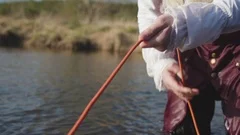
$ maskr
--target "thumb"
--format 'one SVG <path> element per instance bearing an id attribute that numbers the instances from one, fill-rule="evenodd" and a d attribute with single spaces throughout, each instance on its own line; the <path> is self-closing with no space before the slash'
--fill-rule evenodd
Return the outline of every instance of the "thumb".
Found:
<path id="1" fill-rule="evenodd" d="M 177 63 L 173 63 L 170 67 L 170 68 L 167 69 L 173 74 L 176 75 L 180 78 L 182 79 L 182 75 L 178 64 Z"/>
<path id="2" fill-rule="evenodd" d="M 147 29 L 140 34 L 139 39 L 139 40 L 143 40 L 143 41 L 140 45 L 141 48 L 143 48 L 152 47 L 148 45 L 148 43 L 152 38 L 154 35 L 152 32 L 152 29 L 151 31 L 149 27 L 148 29 Z"/>
<path id="3" fill-rule="evenodd" d="M 181 79 L 181 83 L 184 78 L 185 81 L 188 77 L 188 76 L 184 70 L 182 72 L 180 69 L 179 65 L 176 63 L 175 63 L 171 66 L 172 67 L 168 69 L 174 74 L 177 75 L 178 79 Z"/>

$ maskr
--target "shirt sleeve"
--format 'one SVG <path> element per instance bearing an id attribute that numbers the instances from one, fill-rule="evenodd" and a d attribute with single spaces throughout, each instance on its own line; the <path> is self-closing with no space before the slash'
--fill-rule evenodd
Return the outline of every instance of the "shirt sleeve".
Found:
<path id="1" fill-rule="evenodd" d="M 161 91 L 165 89 L 162 82 L 162 73 L 165 68 L 170 65 L 174 63 L 176 63 L 176 61 L 170 57 L 169 52 L 161 52 L 153 48 L 143 48 L 142 51 L 143 58 L 146 63 L 147 72 L 150 77 L 153 77 L 155 84 L 156 88 Z M 163 5 L 161 0 L 138 0 L 138 21 L 140 34 L 143 31 L 152 24 L 159 15 L 163 12 L 162 10 L 163 8 L 162 7 Z"/>
<path id="2" fill-rule="evenodd" d="M 168 48 L 171 49 L 179 47 L 183 51 L 198 47 L 199 46 L 204 44 L 211 43 L 217 39 L 220 35 L 225 33 L 229 33 L 240 30 L 240 0 L 215 0 L 211 3 L 189 3 L 179 7 L 175 8 L 167 8 L 166 12 L 170 14 L 174 17 L 173 29 L 171 37 L 171 42 Z M 183 43 L 182 42 L 185 38 L 183 46 L 179 46 L 179 43 Z"/>

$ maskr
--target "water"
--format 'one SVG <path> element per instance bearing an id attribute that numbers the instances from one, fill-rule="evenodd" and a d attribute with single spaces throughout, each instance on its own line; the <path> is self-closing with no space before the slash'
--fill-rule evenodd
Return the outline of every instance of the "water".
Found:
<path id="1" fill-rule="evenodd" d="M 0 70 L 0 135 L 62 135 L 67 133 L 85 107 L 88 102 L 93 96 L 124 55 L 119 55 L 104 53 L 92 53 L 44 52 L 29 51 L 5 49 L 0 49 L 0 59 L 1 63 Z M 159 135 L 162 124 L 164 107 L 166 102 L 166 97 L 164 93 L 159 93 L 154 87 L 153 81 L 147 77 L 143 60 L 139 54 L 135 54 L 129 60 L 119 73 L 91 111 L 81 127 L 78 130 L 77 134 L 82 135 L 113 135 L 117 134 L 122 135 Z M 224 135 L 223 121 L 219 103 L 218 103 L 214 119 L 212 123 L 213 129 L 213 134 L 220 135 Z"/>

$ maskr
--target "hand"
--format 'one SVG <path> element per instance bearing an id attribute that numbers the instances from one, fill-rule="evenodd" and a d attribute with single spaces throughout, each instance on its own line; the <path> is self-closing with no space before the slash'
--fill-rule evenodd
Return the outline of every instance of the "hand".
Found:
<path id="1" fill-rule="evenodd" d="M 163 83 L 165 87 L 169 90 L 170 90 L 174 93 L 180 98 L 186 101 L 191 100 L 194 96 L 199 94 L 199 93 L 198 89 L 192 88 L 184 87 L 181 82 L 181 78 L 179 66 L 175 63 L 167 67 L 163 72 Z"/>
<path id="2" fill-rule="evenodd" d="M 160 15 L 153 24 L 140 34 L 139 39 L 143 39 L 145 41 L 140 44 L 140 46 L 143 48 L 148 48 L 153 47 L 159 50 L 160 51 L 164 51 L 166 50 L 168 45 L 170 42 L 170 37 L 172 28 L 173 18 L 172 16 L 167 14 L 162 14 L 164 15 Z"/>

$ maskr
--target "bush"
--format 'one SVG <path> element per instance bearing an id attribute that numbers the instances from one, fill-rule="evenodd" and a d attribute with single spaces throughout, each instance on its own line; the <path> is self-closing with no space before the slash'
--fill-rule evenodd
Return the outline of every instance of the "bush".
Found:
<path id="1" fill-rule="evenodd" d="M 46 14 L 49 15 L 62 17 L 66 19 L 67 20 L 74 20 L 73 18 L 80 20 L 87 20 L 89 23 L 94 22 L 100 19 L 111 20 L 121 20 L 136 21 L 137 8 L 137 4 L 122 4 L 112 3 L 94 2 L 90 0 L 76 0 L 56 1 L 52 1 L 47 0 L 40 2 L 32 1 L 24 2 L 6 3 L 0 4 L 0 14 L 3 15 L 11 15 L 19 17 L 25 17 L 30 18 L 37 17 L 42 14 Z"/>

